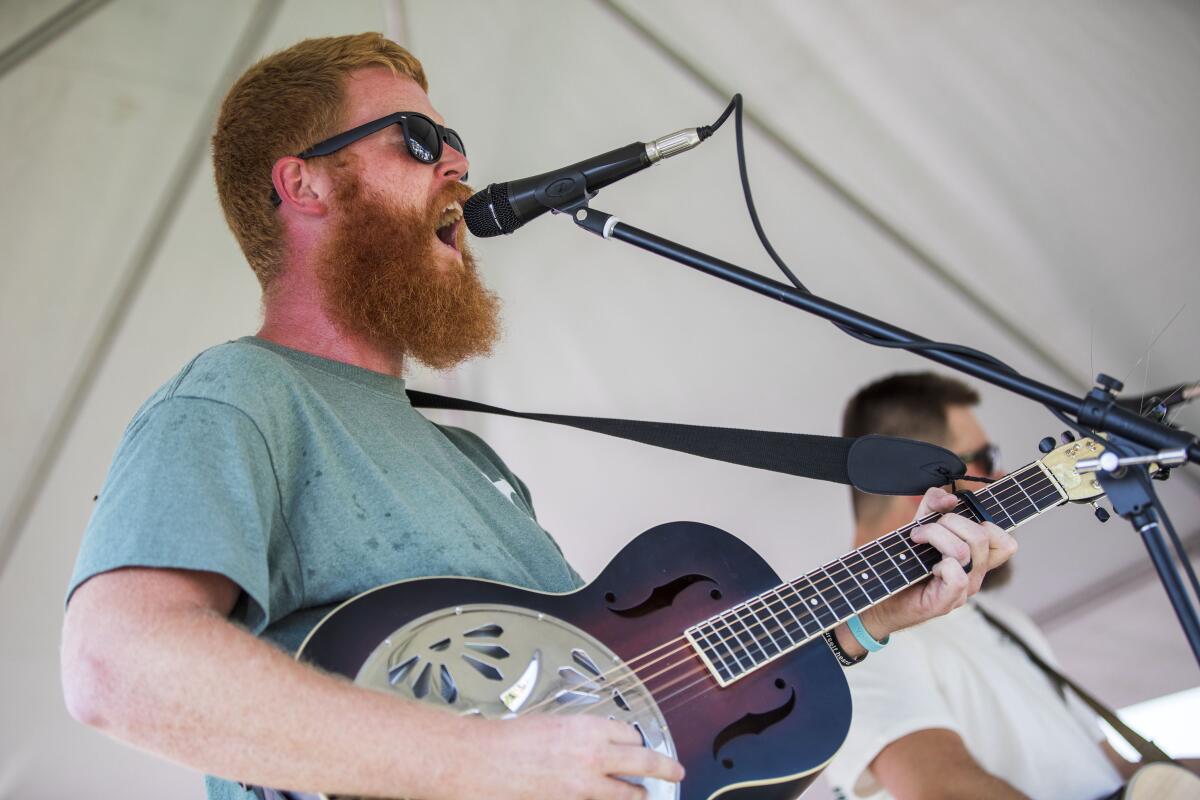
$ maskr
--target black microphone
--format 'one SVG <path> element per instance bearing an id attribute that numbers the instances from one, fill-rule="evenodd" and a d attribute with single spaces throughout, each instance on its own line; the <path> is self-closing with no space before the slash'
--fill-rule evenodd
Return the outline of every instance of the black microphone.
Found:
<path id="1" fill-rule="evenodd" d="M 564 210 L 573 204 L 588 198 L 601 188 L 648 167 L 661 160 L 694 148 L 710 135 L 714 128 L 691 128 L 678 131 L 649 142 L 636 142 L 563 168 L 531 177 L 500 184 L 493 184 L 471 196 L 463 206 L 463 215 L 470 233 L 482 238 L 511 233 L 529 221 L 550 210 Z"/>

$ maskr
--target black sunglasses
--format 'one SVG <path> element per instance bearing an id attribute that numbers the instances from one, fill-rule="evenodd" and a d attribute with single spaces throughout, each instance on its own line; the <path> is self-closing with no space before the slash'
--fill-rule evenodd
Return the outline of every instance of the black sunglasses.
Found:
<path id="1" fill-rule="evenodd" d="M 465 156 L 465 148 L 461 138 L 454 130 L 438 124 L 428 117 L 418 112 L 396 112 L 351 129 L 322 141 L 298 154 L 296 158 L 307 159 L 332 154 L 367 136 L 396 124 L 401 127 L 407 151 L 416 160 L 425 164 L 435 164 L 442 158 L 444 142 Z M 272 186 L 272 204 L 278 206 L 282 201 Z M 461 180 L 467 180 L 465 173 Z"/>
<path id="2" fill-rule="evenodd" d="M 1000 456 L 999 447 L 989 442 L 974 452 L 955 454 L 965 465 L 977 464 L 983 468 L 984 477 L 989 476 L 995 472 Z"/>

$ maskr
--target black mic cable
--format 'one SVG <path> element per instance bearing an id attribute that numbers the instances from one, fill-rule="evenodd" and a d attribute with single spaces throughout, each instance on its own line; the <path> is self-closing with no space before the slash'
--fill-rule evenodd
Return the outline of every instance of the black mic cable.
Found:
<path id="1" fill-rule="evenodd" d="M 807 294 L 813 294 L 797 277 L 779 255 L 770 242 L 760 221 L 753 201 L 746 164 L 743 128 L 742 97 L 740 93 L 736 93 L 719 119 L 708 132 L 710 136 L 730 114 L 734 111 L 736 148 L 741 184 L 749 216 L 760 242 L 770 257 L 792 284 L 799 290 Z M 957 354 L 987 364 L 1012 374 L 1018 374 L 1015 369 L 991 355 L 970 347 L 951 343 L 926 340 L 915 342 L 893 342 L 860 332 L 834 321 L 834 326 L 853 338 L 873 346 L 914 351 L 938 351 Z M 1046 409 L 1058 419 L 1081 436 L 1096 438 L 1097 434 L 1078 421 L 1047 405 Z"/>

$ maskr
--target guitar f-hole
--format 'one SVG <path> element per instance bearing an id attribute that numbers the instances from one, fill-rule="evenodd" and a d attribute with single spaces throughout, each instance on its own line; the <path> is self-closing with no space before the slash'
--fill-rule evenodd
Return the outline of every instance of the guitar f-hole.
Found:
<path id="1" fill-rule="evenodd" d="M 608 610 L 613 613 L 626 618 L 637 618 L 668 607 L 672 604 L 678 595 L 691 585 L 702 582 L 717 583 L 713 578 L 703 575 L 693 573 L 681 576 L 665 584 L 655 587 L 648 597 L 636 605 L 622 609 L 614 608 L 610 605 Z M 604 599 L 610 604 L 616 601 L 615 593 L 607 592 Z"/>

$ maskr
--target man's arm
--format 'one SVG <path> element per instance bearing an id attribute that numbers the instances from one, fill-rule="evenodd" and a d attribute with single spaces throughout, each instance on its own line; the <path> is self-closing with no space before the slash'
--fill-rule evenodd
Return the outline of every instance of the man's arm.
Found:
<path id="1" fill-rule="evenodd" d="M 925 729 L 908 734 L 885 746 L 869 766 L 879 782 L 898 800 L 1019 800 L 1027 797 L 1002 779 L 984 770 L 971 755 L 958 734 L 946 729 Z"/>
<path id="2" fill-rule="evenodd" d="M 217 574 L 178 570 L 127 568 L 94 576 L 75 591 L 69 606 L 63 634 L 62 677 L 67 706 L 75 718 L 120 740 L 206 772 L 277 788 L 372 796 L 416 796 L 436 800 L 485 796 L 515 800 L 551 797 L 596 800 L 636 798 L 641 790 L 608 776 L 619 774 L 681 779 L 680 765 L 642 746 L 637 732 L 628 725 L 586 716 L 532 716 L 513 721 L 473 720 L 386 694 L 360 689 L 345 679 L 312 669 L 226 620 L 240 592 L 236 584 Z"/>

